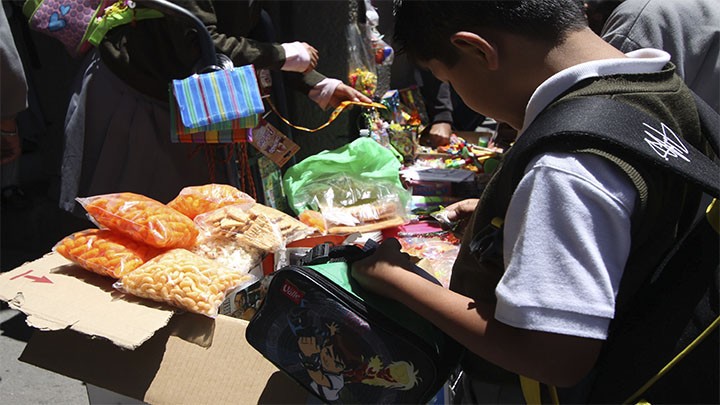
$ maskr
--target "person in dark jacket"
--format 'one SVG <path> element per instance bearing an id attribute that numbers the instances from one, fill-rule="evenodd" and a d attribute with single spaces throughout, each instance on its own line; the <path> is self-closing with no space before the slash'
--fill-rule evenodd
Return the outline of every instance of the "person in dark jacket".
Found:
<path id="1" fill-rule="evenodd" d="M 163 202 L 171 201 L 184 186 L 203 184 L 213 181 L 232 184 L 235 173 L 227 166 L 205 156 L 194 144 L 171 144 L 168 87 L 172 79 L 184 79 L 197 71 L 201 55 L 197 40 L 204 34 L 183 18 L 166 17 L 139 21 L 113 29 L 105 37 L 96 51 L 88 55 L 78 77 L 66 116 L 60 208 L 83 215 L 75 197 L 128 191 L 142 194 Z M 328 78 L 314 70 L 318 60 L 316 48 L 301 42 L 279 44 L 252 39 L 263 18 L 262 1 L 177 1 L 176 3 L 197 17 L 205 26 L 218 54 L 226 55 L 235 66 L 252 64 L 258 69 L 282 70 L 294 88 L 305 93 L 322 108 L 334 106 L 345 100 L 370 101 L 367 97 L 336 79 Z"/>

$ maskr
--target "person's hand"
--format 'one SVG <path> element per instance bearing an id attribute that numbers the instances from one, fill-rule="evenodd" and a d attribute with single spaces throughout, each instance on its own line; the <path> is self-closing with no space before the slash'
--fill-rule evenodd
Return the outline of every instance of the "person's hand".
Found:
<path id="1" fill-rule="evenodd" d="M 393 293 L 393 281 L 399 272 L 406 272 L 411 271 L 413 264 L 408 253 L 401 252 L 401 246 L 397 239 L 391 238 L 384 241 L 375 251 L 372 255 L 357 261 L 353 263 L 351 273 L 353 278 L 364 288 L 375 293 L 388 297 L 392 297 Z"/>
<path id="2" fill-rule="evenodd" d="M 2 135 L 0 138 L 0 164 L 4 164 L 9 163 L 17 159 L 21 154 L 20 139 L 18 135 Z"/>
<path id="3" fill-rule="evenodd" d="M 312 70 L 315 69 L 319 61 L 319 52 L 312 46 L 305 42 L 300 43 L 304 46 L 310 58 L 310 62 L 308 67 L 306 71 L 307 72 Z"/>
<path id="4" fill-rule="evenodd" d="M 448 220 L 453 221 L 453 222 L 468 218 L 471 216 L 477 206 L 479 199 L 466 199 L 454 203 L 446 207 L 445 208 L 447 214 Z"/>
<path id="5" fill-rule="evenodd" d="M 373 101 L 371 99 L 359 91 L 341 82 L 336 88 L 331 97 L 329 103 L 333 108 L 338 106 L 341 102 L 346 101 L 359 101 L 367 103 L 371 103 Z"/>
<path id="6" fill-rule="evenodd" d="M 20 137 L 18 134 L 17 127 L 14 118 L 9 119 L 3 119 L 0 128 L 2 131 L 2 135 L 0 135 L 0 164 L 10 163 L 20 157 L 21 153 L 21 144 Z"/>
<path id="7" fill-rule="evenodd" d="M 426 132 L 427 141 L 430 146 L 435 147 L 444 146 L 449 145 L 452 133 L 452 127 L 450 123 L 444 122 L 438 122 L 430 125 Z"/>

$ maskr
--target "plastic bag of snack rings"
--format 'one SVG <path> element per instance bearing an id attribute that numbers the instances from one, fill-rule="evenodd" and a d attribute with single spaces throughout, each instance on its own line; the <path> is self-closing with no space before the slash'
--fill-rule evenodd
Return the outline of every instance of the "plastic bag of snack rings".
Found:
<path id="1" fill-rule="evenodd" d="M 214 236 L 239 241 L 267 253 L 282 249 L 290 242 L 304 238 L 314 233 L 315 229 L 279 210 L 257 203 L 249 207 L 242 205 L 231 205 L 197 216 L 194 221 L 198 227 Z"/>
<path id="2" fill-rule="evenodd" d="M 218 315 L 218 310 L 228 292 L 248 285 L 257 280 L 255 276 L 230 270 L 216 262 L 199 256 L 185 249 L 178 248 L 170 250 L 157 256 L 121 278 L 114 286 L 119 290 L 136 296 L 170 304 L 175 307 L 214 318 Z"/>
<path id="3" fill-rule="evenodd" d="M 191 219 L 166 205 L 148 197 L 134 193 L 124 192 L 76 199 L 85 209 L 93 221 L 101 227 L 110 229 L 123 234 L 137 241 L 145 243 L 155 247 L 164 248 L 190 247 L 194 244 L 199 231 Z"/>
<path id="4" fill-rule="evenodd" d="M 104 276 L 109 276 L 117 279 L 132 271 L 161 252 L 160 249 L 138 242 L 130 238 L 107 229 L 87 229 L 67 236 L 58 242 L 52 249 L 67 259 L 79 265 L 85 269 Z"/>
<path id="5" fill-rule="evenodd" d="M 217 209 L 227 205 L 247 203 L 251 205 L 256 202 L 252 197 L 245 193 L 230 185 L 213 183 L 211 184 L 196 186 L 189 186 L 182 189 L 176 198 L 169 202 L 168 206 L 182 213 L 193 220 L 197 215 Z"/>

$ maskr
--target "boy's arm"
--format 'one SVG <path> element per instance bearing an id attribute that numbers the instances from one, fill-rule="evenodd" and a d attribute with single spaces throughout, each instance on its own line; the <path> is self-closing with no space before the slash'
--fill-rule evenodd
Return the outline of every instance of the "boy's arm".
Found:
<path id="1" fill-rule="evenodd" d="M 506 325 L 494 319 L 494 306 L 478 302 L 432 283 L 408 270 L 412 264 L 406 254 L 400 252 L 399 244 L 394 238 L 382 243 L 374 255 L 353 264 L 353 276 L 364 288 L 399 301 L 430 321 L 469 350 L 491 362 L 510 371 L 556 386 L 572 386 L 588 373 L 596 361 L 602 344 L 600 340 L 520 329 Z"/>

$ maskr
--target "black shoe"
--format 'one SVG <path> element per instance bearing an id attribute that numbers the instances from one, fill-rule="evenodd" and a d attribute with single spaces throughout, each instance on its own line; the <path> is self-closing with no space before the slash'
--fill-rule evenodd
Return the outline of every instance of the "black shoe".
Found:
<path id="1" fill-rule="evenodd" d="M 19 186 L 13 185 L 2 188 L 0 193 L 1 197 L 2 209 L 23 210 L 32 207 L 32 201 Z"/>

